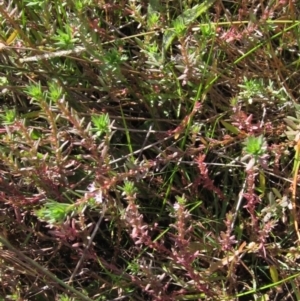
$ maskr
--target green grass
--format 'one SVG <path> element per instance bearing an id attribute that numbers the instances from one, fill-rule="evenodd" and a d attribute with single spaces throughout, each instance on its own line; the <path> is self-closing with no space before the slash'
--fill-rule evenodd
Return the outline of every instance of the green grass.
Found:
<path id="1" fill-rule="evenodd" d="M 299 9 L 294 3 L 206 1 L 109 1 L 11 1 L 0 6 L 0 206 L 1 213 L 0 252 L 0 297 L 4 300 L 279 300 L 300 300 L 300 278 L 298 228 L 299 90 Z"/>

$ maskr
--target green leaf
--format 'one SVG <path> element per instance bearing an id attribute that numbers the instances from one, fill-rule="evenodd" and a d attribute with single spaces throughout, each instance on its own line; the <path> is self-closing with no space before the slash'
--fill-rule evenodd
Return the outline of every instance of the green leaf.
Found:
<path id="1" fill-rule="evenodd" d="M 220 121 L 225 128 L 232 133 L 237 135 L 238 134 L 240 133 L 239 129 L 225 121 L 221 120 Z"/>
<path id="2" fill-rule="evenodd" d="M 205 1 L 199 5 L 195 5 L 193 8 L 185 10 L 184 12 L 175 19 L 174 23 L 178 23 L 182 22 L 186 27 L 190 25 L 193 22 L 202 14 L 206 12 L 209 8 L 215 1 L 216 0 L 207 0 Z M 173 29 L 169 29 L 165 31 L 163 38 L 163 47 L 164 53 L 166 52 L 177 35 L 176 31 Z"/>
<path id="3" fill-rule="evenodd" d="M 249 136 L 245 142 L 243 144 L 245 145 L 244 150 L 246 153 L 251 155 L 258 156 L 262 155 L 265 153 L 267 145 L 265 139 L 262 135 L 261 135 L 257 137 L 253 136 Z"/>
<path id="4" fill-rule="evenodd" d="M 60 203 L 53 201 L 49 201 L 40 209 L 35 211 L 35 215 L 36 214 L 38 218 L 51 224 L 59 223 L 63 222 L 66 216 L 74 207 L 73 205 L 64 203 Z"/>
<path id="5" fill-rule="evenodd" d="M 274 265 L 270 265 L 272 266 L 269 266 L 270 271 L 270 275 L 273 283 L 277 283 L 279 280 L 278 272 L 276 267 Z"/>
<path id="6" fill-rule="evenodd" d="M 15 29 L 11 35 L 10 35 L 6 41 L 7 46 L 8 45 L 11 45 L 14 41 L 18 35 L 18 31 L 16 30 Z"/>
<path id="7" fill-rule="evenodd" d="M 264 196 L 266 189 L 266 180 L 265 175 L 263 171 L 260 171 L 259 174 L 259 189 L 261 193 L 261 196 Z"/>
<path id="8" fill-rule="evenodd" d="M 29 133 L 30 137 L 34 140 L 37 140 L 41 138 L 42 137 L 42 133 L 39 131 L 35 129 L 31 130 Z"/>
<path id="9" fill-rule="evenodd" d="M 95 132 L 98 137 L 100 136 L 104 133 L 108 133 L 109 131 L 110 120 L 108 114 L 103 114 L 101 115 L 92 115 L 92 121 L 93 127 L 92 131 Z"/>

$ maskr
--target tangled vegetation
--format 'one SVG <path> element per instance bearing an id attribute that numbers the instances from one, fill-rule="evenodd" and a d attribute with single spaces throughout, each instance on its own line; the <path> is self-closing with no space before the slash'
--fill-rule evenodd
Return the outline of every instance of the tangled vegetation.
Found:
<path id="1" fill-rule="evenodd" d="M 133 300 L 165 301 L 184 300 L 258 300 L 300 300 L 300 234 L 299 230 L 300 100 L 299 83 L 300 7 L 296 0 L 247 0 L 239 1 L 215 0 L 195 1 L 121 0 L 117 1 L 95 0 L 56 1 L 46 0 L 3 0 L 0 5 L 0 286 L 0 300 Z"/>

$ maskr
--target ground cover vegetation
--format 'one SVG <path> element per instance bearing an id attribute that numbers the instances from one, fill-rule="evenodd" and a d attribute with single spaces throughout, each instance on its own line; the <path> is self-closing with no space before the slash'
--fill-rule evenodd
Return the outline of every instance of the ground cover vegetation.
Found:
<path id="1" fill-rule="evenodd" d="M 38 0 L 4 1 L 0 4 L 0 228 L 0 300 L 300 300 L 299 198 L 300 132 L 299 80 L 300 8 L 298 1 L 247 0 L 239 1 L 215 0 L 198 1 L 86 0 L 62 1 Z"/>

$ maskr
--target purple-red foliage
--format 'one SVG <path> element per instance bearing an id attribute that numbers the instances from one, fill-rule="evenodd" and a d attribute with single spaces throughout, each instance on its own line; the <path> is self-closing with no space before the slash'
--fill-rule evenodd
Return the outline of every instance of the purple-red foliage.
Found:
<path id="1" fill-rule="evenodd" d="M 204 161 L 206 156 L 204 154 L 200 154 L 195 160 L 198 165 L 198 167 L 200 174 L 196 179 L 194 182 L 194 185 L 203 185 L 203 187 L 207 189 L 212 191 L 217 194 L 220 199 L 224 200 L 225 198 L 224 194 L 222 192 L 219 188 L 215 186 L 213 182 L 210 178 L 208 173 L 209 173 L 208 169 L 205 162 Z"/>

